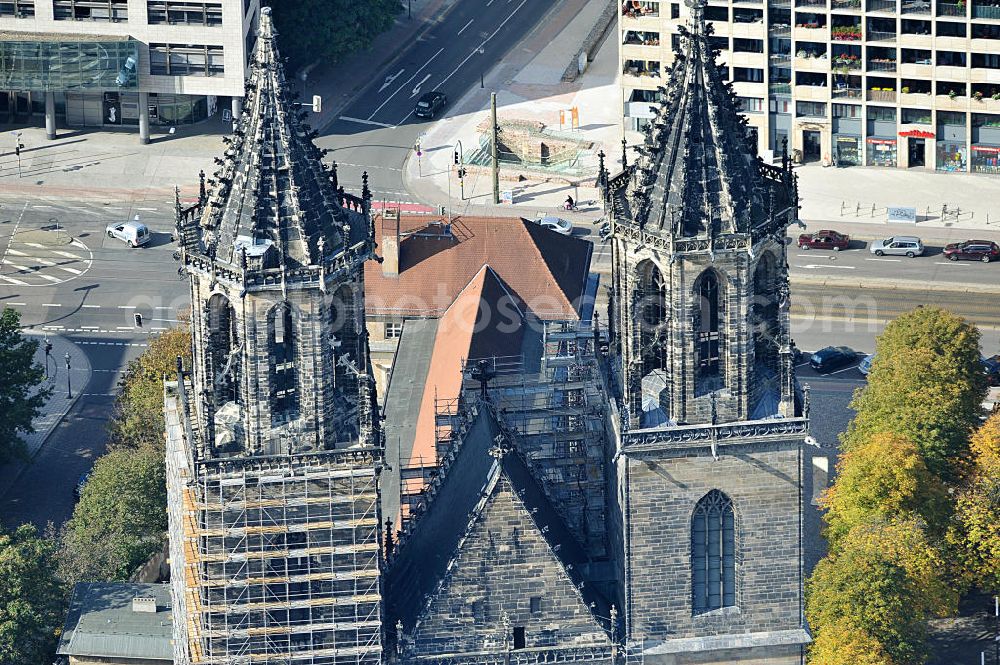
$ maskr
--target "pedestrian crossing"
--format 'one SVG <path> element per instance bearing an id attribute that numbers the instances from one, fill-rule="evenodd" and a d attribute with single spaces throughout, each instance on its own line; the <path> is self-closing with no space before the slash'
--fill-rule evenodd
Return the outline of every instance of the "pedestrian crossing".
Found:
<path id="1" fill-rule="evenodd" d="M 17 286 L 28 287 L 57 285 L 79 277 L 89 270 L 93 261 L 92 253 L 86 245 L 76 239 L 67 244 L 61 243 L 57 245 L 21 240 L 15 235 L 0 256 L 0 286 Z"/>

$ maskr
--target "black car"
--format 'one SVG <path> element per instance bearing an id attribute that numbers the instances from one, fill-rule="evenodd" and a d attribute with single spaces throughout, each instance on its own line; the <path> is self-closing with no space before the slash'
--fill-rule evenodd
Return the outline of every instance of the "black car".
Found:
<path id="1" fill-rule="evenodd" d="M 414 110 L 414 115 L 433 119 L 438 112 L 447 104 L 447 97 L 444 93 L 433 91 L 424 94 L 418 101 Z"/>
<path id="2" fill-rule="evenodd" d="M 987 383 L 990 386 L 1000 386 L 1000 353 L 991 357 L 980 359 L 986 375 Z"/>
<path id="3" fill-rule="evenodd" d="M 826 373 L 846 366 L 852 363 L 856 360 L 857 354 L 853 349 L 845 346 L 830 346 L 817 351 L 810 357 L 810 365 L 813 370 L 819 373 Z"/>

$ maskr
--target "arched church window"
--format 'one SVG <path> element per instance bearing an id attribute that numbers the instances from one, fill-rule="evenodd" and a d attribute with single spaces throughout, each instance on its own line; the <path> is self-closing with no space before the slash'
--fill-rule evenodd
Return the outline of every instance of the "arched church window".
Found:
<path id="1" fill-rule="evenodd" d="M 776 370 L 779 344 L 779 322 L 775 259 L 770 252 L 765 252 L 760 258 L 754 272 L 754 298 L 752 303 L 751 320 L 753 329 L 755 365 L 761 366 Z"/>
<path id="2" fill-rule="evenodd" d="M 208 301 L 208 361 L 210 365 L 209 373 L 212 383 L 212 393 L 218 405 L 233 401 L 240 403 L 239 383 L 241 366 L 239 360 L 240 345 L 236 318 L 234 309 L 227 298 L 220 294 L 214 294 Z"/>
<path id="3" fill-rule="evenodd" d="M 272 309 L 269 319 L 269 357 L 271 370 L 270 383 L 271 411 L 279 420 L 298 411 L 298 391 L 296 365 L 295 361 L 296 337 L 292 307 L 287 303 L 282 303 Z"/>
<path id="4" fill-rule="evenodd" d="M 666 323 L 668 315 L 666 301 L 666 288 L 662 275 L 656 265 L 649 260 L 639 265 L 639 277 L 636 295 L 636 306 L 640 327 L 640 341 L 643 364 L 643 376 L 654 370 L 664 368 L 666 363 Z"/>
<path id="5" fill-rule="evenodd" d="M 693 611 L 697 613 L 735 605 L 735 520 L 732 502 L 726 495 L 718 490 L 712 490 L 699 501 L 692 516 L 691 531 L 691 562 Z"/>
<path id="6" fill-rule="evenodd" d="M 330 314 L 330 329 L 332 336 L 332 359 L 337 387 L 347 395 L 355 394 L 357 387 L 357 371 L 364 371 L 363 363 L 365 362 L 359 349 L 360 339 L 358 328 L 355 293 L 351 285 L 345 284 L 336 291 L 331 301 Z"/>
<path id="7" fill-rule="evenodd" d="M 721 314 L 722 300 L 719 281 L 715 271 L 708 270 L 699 278 L 696 292 L 698 309 L 697 316 L 696 337 L 697 369 L 700 386 L 708 390 L 715 390 L 718 386 L 711 380 L 720 376 L 721 354 Z"/>

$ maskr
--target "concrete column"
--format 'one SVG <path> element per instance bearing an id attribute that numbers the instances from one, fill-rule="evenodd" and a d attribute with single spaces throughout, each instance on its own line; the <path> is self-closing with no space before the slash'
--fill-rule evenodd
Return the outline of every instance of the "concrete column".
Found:
<path id="1" fill-rule="evenodd" d="M 139 92 L 138 96 L 139 116 L 139 136 L 141 144 L 146 145 L 150 143 L 149 110 L 149 94 L 144 92 Z"/>
<path id="2" fill-rule="evenodd" d="M 45 109 L 45 119 L 46 135 L 49 140 L 56 139 L 56 121 L 55 100 L 54 93 L 50 91 L 45 93 L 44 101 Z"/>
<path id="3" fill-rule="evenodd" d="M 238 122 L 242 114 L 243 106 L 243 98 L 235 96 L 231 98 L 231 110 L 233 118 L 234 123 Z"/>

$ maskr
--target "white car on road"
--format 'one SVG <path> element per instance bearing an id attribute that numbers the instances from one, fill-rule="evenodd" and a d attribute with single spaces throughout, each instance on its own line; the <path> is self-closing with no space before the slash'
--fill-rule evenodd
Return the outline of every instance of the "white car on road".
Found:
<path id="1" fill-rule="evenodd" d="M 544 227 L 563 235 L 571 235 L 573 231 L 573 226 L 571 222 L 555 216 L 547 215 L 536 219 L 537 223 Z"/>
<path id="2" fill-rule="evenodd" d="M 148 227 L 141 223 L 137 214 L 135 220 L 107 225 L 106 232 L 108 237 L 119 239 L 134 248 L 145 244 L 149 242 L 151 235 Z"/>

